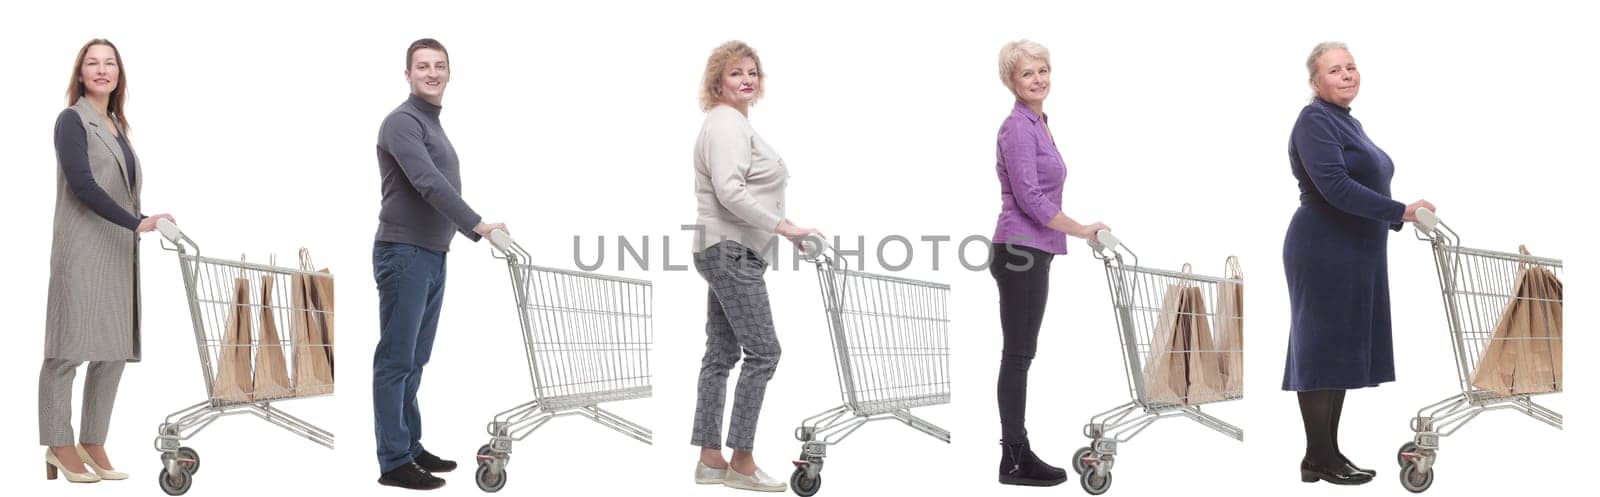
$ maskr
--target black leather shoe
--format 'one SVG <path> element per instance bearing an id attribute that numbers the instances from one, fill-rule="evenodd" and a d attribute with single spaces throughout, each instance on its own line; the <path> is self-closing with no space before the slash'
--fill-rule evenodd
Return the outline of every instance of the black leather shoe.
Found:
<path id="1" fill-rule="evenodd" d="M 377 482 L 382 485 L 398 487 L 416 490 L 430 490 L 439 488 L 445 485 L 445 480 L 431 475 L 426 470 L 414 463 L 409 463 L 383 474 Z"/>
<path id="2" fill-rule="evenodd" d="M 1369 469 L 1361 468 L 1355 465 L 1346 457 L 1342 454 L 1339 455 L 1348 472 L 1359 473 L 1363 473 L 1375 478 L 1376 476 L 1376 471 Z"/>
<path id="3" fill-rule="evenodd" d="M 1030 486 L 1055 486 L 1068 480 L 1068 472 L 1064 469 L 1052 466 L 1042 461 L 1032 452 L 1029 444 L 1025 442 L 1020 444 L 1002 444 L 1003 451 L 999 469 L 999 480 L 1000 484 Z"/>
<path id="4" fill-rule="evenodd" d="M 443 459 L 425 450 L 414 458 L 414 463 L 431 473 L 440 473 L 449 472 L 457 468 L 457 463 L 453 461 Z"/>
<path id="5" fill-rule="evenodd" d="M 1303 460 L 1300 469 L 1303 482 L 1311 483 L 1320 480 L 1339 485 L 1359 485 L 1367 483 L 1373 479 L 1373 475 L 1355 471 L 1353 466 L 1341 463 L 1335 468 L 1326 468 L 1313 464 L 1308 460 Z"/>

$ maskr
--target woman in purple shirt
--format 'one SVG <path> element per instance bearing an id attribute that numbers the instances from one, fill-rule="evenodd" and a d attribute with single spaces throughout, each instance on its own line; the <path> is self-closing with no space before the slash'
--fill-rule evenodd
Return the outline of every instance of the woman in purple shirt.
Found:
<path id="1" fill-rule="evenodd" d="M 1051 486 L 1065 482 L 1068 472 L 1045 463 L 1031 451 L 1024 423 L 1028 369 L 1034 356 L 1047 299 L 1050 262 L 1055 255 L 1066 253 L 1066 234 L 1085 239 L 1109 227 L 1100 223 L 1081 224 L 1061 212 L 1062 192 L 1066 171 L 1042 108 L 1050 89 L 1049 50 L 1033 41 L 1021 40 L 1004 45 L 999 54 L 1000 79 L 1016 97 L 1015 105 L 999 130 L 996 168 L 1001 188 L 1001 208 L 993 240 L 990 271 L 997 283 L 1004 344 L 997 389 L 1002 435 L 1003 452 L 999 470 L 999 483 L 1012 485 Z"/>

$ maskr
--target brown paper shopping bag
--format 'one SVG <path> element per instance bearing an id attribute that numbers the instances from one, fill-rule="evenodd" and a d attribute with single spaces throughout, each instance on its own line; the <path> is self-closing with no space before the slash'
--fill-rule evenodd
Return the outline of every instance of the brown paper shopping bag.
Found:
<path id="1" fill-rule="evenodd" d="M 1164 293 L 1151 339 L 1150 348 L 1143 370 L 1147 402 L 1180 404 L 1186 395 L 1186 385 L 1181 336 L 1185 334 L 1180 312 L 1186 293 L 1180 285 L 1168 285 Z"/>
<path id="2" fill-rule="evenodd" d="M 1242 396 L 1244 384 L 1244 367 L 1242 329 L 1243 315 L 1243 276 L 1237 258 L 1229 256 L 1228 261 L 1228 272 L 1225 279 L 1218 284 L 1215 324 L 1219 371 L 1223 379 L 1224 394 L 1230 398 Z"/>
<path id="3" fill-rule="evenodd" d="M 1188 333 L 1184 338 L 1188 353 L 1185 357 L 1185 368 L 1187 387 L 1186 404 L 1194 404 L 1224 400 L 1224 380 L 1220 370 L 1220 355 L 1214 343 L 1209 323 L 1211 314 L 1207 309 L 1203 290 L 1197 286 L 1188 286 L 1181 310 L 1181 315 L 1187 326 L 1183 327 Z"/>
<path id="4" fill-rule="evenodd" d="M 318 326 L 315 334 L 325 353 L 328 366 L 328 375 L 327 380 L 329 385 L 333 385 L 334 365 L 334 281 L 329 268 L 315 269 L 315 265 L 311 260 L 309 249 L 302 248 L 300 252 L 302 269 L 308 271 L 316 271 L 321 274 L 307 277 L 311 285 L 310 293 L 313 306 L 318 312 Z"/>
<path id="5" fill-rule="evenodd" d="M 331 292 L 325 300 L 320 294 L 318 280 L 330 278 L 305 274 L 296 274 L 291 277 L 293 284 L 291 295 L 291 326 L 293 339 L 294 375 L 295 392 L 297 396 L 309 396 L 333 393 L 333 379 L 332 362 L 330 357 L 331 345 L 329 341 L 332 317 L 331 311 L 324 311 L 323 306 L 331 306 L 332 301 Z M 309 263 L 309 252 L 301 249 L 302 269 Z"/>
<path id="6" fill-rule="evenodd" d="M 1518 270 L 1509 299 L 1500 316 L 1480 359 L 1472 380 L 1475 387 L 1502 395 L 1529 394 L 1561 391 L 1562 321 L 1562 284 L 1552 271 L 1540 266 L 1525 266 Z"/>
<path id="7" fill-rule="evenodd" d="M 217 348 L 217 359 L 215 375 L 212 387 L 212 397 L 216 399 L 241 402 L 252 401 L 251 354 L 251 332 L 249 279 L 242 277 L 235 277 L 235 286 L 229 301 L 222 333 Z"/>
<path id="8" fill-rule="evenodd" d="M 263 275 L 261 279 L 261 305 L 258 337 L 255 354 L 253 383 L 256 400 L 267 400 L 293 396 L 293 389 L 289 378 L 285 354 L 277 328 L 272 298 L 274 279 L 273 275 Z"/>

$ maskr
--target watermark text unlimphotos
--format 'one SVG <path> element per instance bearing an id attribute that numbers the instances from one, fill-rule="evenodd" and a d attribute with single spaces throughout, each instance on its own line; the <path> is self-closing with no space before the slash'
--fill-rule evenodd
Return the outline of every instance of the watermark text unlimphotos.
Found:
<path id="1" fill-rule="evenodd" d="M 956 239 L 949 235 L 903 235 L 895 234 L 869 241 L 863 234 L 851 238 L 835 236 L 827 237 L 825 249 L 810 239 L 795 244 L 777 235 L 770 236 L 761 247 L 747 247 L 758 254 L 771 270 L 799 270 L 821 261 L 829 261 L 855 269 L 873 267 L 892 272 L 927 269 L 934 271 L 946 270 L 951 266 L 940 261 L 953 249 L 960 267 L 969 271 L 987 271 L 993 259 L 992 242 L 989 237 L 975 234 Z M 620 271 L 694 271 L 692 253 L 673 254 L 673 235 L 596 235 L 572 237 L 572 262 L 585 272 L 611 268 Z M 703 226 L 683 225 L 679 240 L 687 238 L 693 243 L 701 243 L 705 236 Z M 1025 270 L 1033 264 L 1033 253 L 1013 248 L 1008 252 L 1023 261 L 1019 264 L 1008 264 L 1007 269 Z"/>

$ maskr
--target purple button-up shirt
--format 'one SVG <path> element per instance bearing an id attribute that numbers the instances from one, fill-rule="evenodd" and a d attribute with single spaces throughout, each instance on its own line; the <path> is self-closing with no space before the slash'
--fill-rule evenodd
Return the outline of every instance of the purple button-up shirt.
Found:
<path id="1" fill-rule="evenodd" d="M 1001 209 L 992 242 L 1027 246 L 1056 254 L 1067 254 L 1066 234 L 1047 227 L 1048 222 L 1061 211 L 1062 195 L 1066 171 L 1063 161 L 1044 123 L 1046 118 L 1035 113 L 1019 100 L 999 130 L 997 150 L 997 172 L 1001 186 Z"/>

